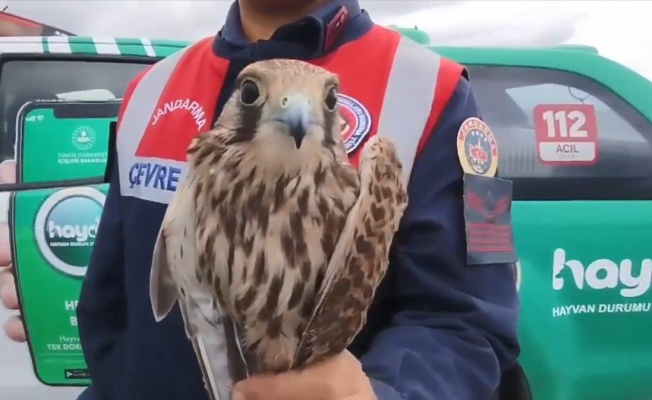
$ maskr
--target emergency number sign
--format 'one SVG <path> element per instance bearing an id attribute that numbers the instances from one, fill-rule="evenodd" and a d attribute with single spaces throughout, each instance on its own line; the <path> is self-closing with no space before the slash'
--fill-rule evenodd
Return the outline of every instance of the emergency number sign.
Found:
<path id="1" fill-rule="evenodd" d="M 562 165 L 572 164 L 577 165 L 595 164 L 599 157 L 599 144 L 597 128 L 597 121 L 594 106 L 589 104 L 540 104 L 535 107 L 533 113 L 538 156 L 540 161 L 545 164 Z"/>

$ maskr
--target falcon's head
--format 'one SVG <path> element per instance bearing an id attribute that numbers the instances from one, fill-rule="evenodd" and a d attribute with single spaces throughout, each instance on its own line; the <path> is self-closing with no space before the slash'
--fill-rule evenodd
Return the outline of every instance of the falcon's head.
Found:
<path id="1" fill-rule="evenodd" d="M 276 157 L 287 162 L 294 160 L 304 162 L 313 159 L 318 160 L 324 152 L 332 153 L 335 146 L 341 145 L 340 122 L 337 98 L 339 81 L 337 76 L 321 68 L 304 62 L 292 60 L 269 60 L 251 64 L 240 73 L 236 81 L 236 88 L 232 96 L 225 106 L 217 125 L 233 129 L 232 145 L 245 146 L 247 153 L 266 157 Z"/>

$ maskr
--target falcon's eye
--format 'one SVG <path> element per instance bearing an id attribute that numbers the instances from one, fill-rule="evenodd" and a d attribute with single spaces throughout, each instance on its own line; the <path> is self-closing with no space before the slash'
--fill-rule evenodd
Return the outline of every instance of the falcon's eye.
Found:
<path id="1" fill-rule="evenodd" d="M 324 99 L 324 103 L 326 107 L 329 111 L 334 111 L 336 107 L 338 98 L 337 97 L 337 91 L 335 87 L 331 87 L 328 91 Z"/>
<path id="2" fill-rule="evenodd" d="M 260 92 L 258 86 L 254 81 L 250 80 L 245 80 L 242 84 L 240 90 L 240 97 L 242 104 L 249 106 L 254 105 L 260 96 Z"/>

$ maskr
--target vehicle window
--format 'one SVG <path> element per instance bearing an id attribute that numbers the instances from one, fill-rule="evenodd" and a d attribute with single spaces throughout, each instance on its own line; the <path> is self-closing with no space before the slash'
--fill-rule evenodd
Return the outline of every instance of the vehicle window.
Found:
<path id="1" fill-rule="evenodd" d="M 600 83 L 584 76 L 559 70 L 534 68 L 483 66 L 469 66 L 469 72 L 477 101 L 484 117 L 495 132 L 500 148 L 499 174 L 514 181 L 515 200 L 545 200 L 598 199 L 611 200 L 652 199 L 652 124 L 623 99 Z"/>
<path id="2" fill-rule="evenodd" d="M 0 121 L 2 121 L 2 132 L 0 132 L 0 162 L 14 157 L 14 146 L 16 127 L 16 117 L 21 106 L 29 101 L 38 99 L 53 100 L 60 98 L 72 98 L 86 100 L 103 100 L 119 98 L 123 96 L 129 82 L 148 65 L 140 63 L 58 60 L 17 60 L 7 62 L 3 65 L 0 83 Z"/>

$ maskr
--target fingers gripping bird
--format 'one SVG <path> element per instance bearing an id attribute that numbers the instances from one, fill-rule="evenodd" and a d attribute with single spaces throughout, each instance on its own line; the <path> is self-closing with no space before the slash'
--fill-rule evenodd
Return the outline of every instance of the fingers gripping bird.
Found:
<path id="1" fill-rule="evenodd" d="M 238 75 L 235 89 L 213 130 L 195 137 L 187 151 L 189 171 L 167 209 L 154 250 L 149 292 L 155 318 L 162 321 L 178 300 L 188 337 L 192 343 L 210 395 L 216 400 L 228 400 L 231 384 L 253 373 L 288 371 L 342 352 L 362 327 L 375 292 L 387 269 L 389 248 L 408 200 L 401 164 L 391 141 L 374 135 L 362 150 L 359 170 L 349 164 L 340 132 L 337 76 L 321 68 L 300 61 L 274 60 L 251 64 Z"/>

